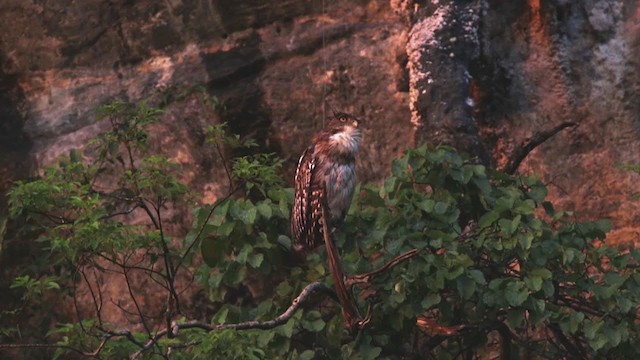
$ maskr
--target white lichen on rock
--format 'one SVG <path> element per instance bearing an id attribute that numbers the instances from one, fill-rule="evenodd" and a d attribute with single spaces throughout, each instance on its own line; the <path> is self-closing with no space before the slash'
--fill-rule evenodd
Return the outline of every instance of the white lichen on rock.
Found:
<path id="1" fill-rule="evenodd" d="M 434 83 L 429 70 L 422 65 L 422 61 L 423 55 L 429 52 L 431 48 L 440 46 L 439 40 L 436 38 L 435 33 L 442 28 L 451 10 L 450 6 L 446 5 L 439 8 L 433 15 L 424 18 L 413 25 L 409 35 L 409 40 L 406 47 L 408 58 L 410 98 L 411 121 L 415 128 L 421 123 L 419 112 L 417 108 L 418 97 L 420 96 L 418 82 L 425 80 L 429 84 Z"/>

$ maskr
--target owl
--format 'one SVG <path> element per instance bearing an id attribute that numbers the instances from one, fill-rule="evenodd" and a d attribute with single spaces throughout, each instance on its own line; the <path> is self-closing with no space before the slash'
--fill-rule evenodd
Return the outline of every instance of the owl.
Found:
<path id="1" fill-rule="evenodd" d="M 291 230 L 295 250 L 310 251 L 323 243 L 322 224 L 322 205 L 326 204 L 329 217 L 328 221 L 329 229 L 334 229 L 342 223 L 351 203 L 356 183 L 356 156 L 359 150 L 361 137 L 359 126 L 359 120 L 353 116 L 345 113 L 336 113 L 323 129 L 313 136 L 312 143 L 303 153 L 298 162 L 295 178 L 295 193 L 291 218 Z"/>

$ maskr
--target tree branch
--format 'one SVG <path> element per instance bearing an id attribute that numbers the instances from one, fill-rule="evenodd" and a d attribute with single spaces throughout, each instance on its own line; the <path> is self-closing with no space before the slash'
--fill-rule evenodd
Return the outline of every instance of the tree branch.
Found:
<path id="1" fill-rule="evenodd" d="M 123 272 L 125 279 L 125 284 L 126 282 L 128 292 L 136 308 L 142 324 L 150 338 L 152 333 L 150 326 L 147 324 L 146 317 L 143 313 L 135 296 L 133 292 L 128 274 L 128 269 L 123 268 Z"/>
<path id="2" fill-rule="evenodd" d="M 285 311 L 273 320 L 265 321 L 249 321 L 240 323 L 226 324 L 211 324 L 199 321 L 189 321 L 180 323 L 174 322 L 171 327 L 173 329 L 163 329 L 158 332 L 138 351 L 131 356 L 131 359 L 136 359 L 144 352 L 153 347 L 159 339 L 167 335 L 171 331 L 176 335 L 180 329 L 191 329 L 195 328 L 210 331 L 232 329 L 237 330 L 260 329 L 266 330 L 274 328 L 284 324 L 290 320 L 298 309 L 309 301 L 313 295 L 320 293 L 331 294 L 334 292 L 321 282 L 315 282 L 306 286 Z"/>
<path id="3" fill-rule="evenodd" d="M 528 143 L 523 143 L 513 151 L 507 164 L 504 169 L 504 172 L 511 175 L 515 174 L 515 173 L 522 162 L 528 155 L 532 151 L 537 147 L 564 129 L 570 127 L 575 127 L 579 124 L 575 122 L 564 122 L 551 129 L 539 132 L 529 139 Z"/>
<path id="4" fill-rule="evenodd" d="M 6 349 L 29 348 L 62 348 L 67 349 L 88 357 L 96 357 L 102 350 L 109 339 L 117 337 L 125 337 L 141 349 L 131 355 L 131 359 L 136 359 L 144 352 L 150 349 L 156 345 L 159 339 L 168 335 L 170 331 L 176 335 L 180 329 L 200 329 L 208 331 L 224 330 L 229 329 L 239 330 L 260 329 L 265 330 L 272 329 L 285 324 L 292 318 L 296 311 L 309 302 L 315 299 L 312 297 L 317 294 L 329 295 L 333 299 L 335 295 L 334 292 L 321 282 L 315 282 L 306 286 L 292 302 L 290 306 L 281 314 L 272 320 L 266 321 L 250 321 L 238 323 L 226 324 L 211 324 L 199 321 L 173 322 L 170 329 L 166 328 L 155 333 L 146 343 L 142 343 L 136 340 L 130 330 L 113 331 L 102 328 L 97 328 L 106 335 L 103 340 L 97 348 L 92 352 L 86 352 L 68 345 L 46 344 L 30 343 L 32 344 L 0 344 L 0 350 Z"/>
<path id="5" fill-rule="evenodd" d="M 350 287 L 359 284 L 369 283 L 374 277 L 378 276 L 401 263 L 410 259 L 418 255 L 420 251 L 417 249 L 413 249 L 394 258 L 381 267 L 373 271 L 363 274 L 359 274 L 351 276 L 346 280 L 346 285 Z"/>

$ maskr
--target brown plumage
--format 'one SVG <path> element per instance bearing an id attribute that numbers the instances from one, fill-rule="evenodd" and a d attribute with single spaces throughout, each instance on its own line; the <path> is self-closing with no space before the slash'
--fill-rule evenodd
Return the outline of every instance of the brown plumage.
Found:
<path id="1" fill-rule="evenodd" d="M 295 177 L 295 194 L 291 220 L 291 232 L 293 237 L 294 245 L 297 250 L 310 250 L 322 243 L 322 203 L 326 202 L 330 217 L 328 225 L 333 229 L 342 222 L 350 206 L 356 182 L 355 157 L 359 149 L 360 139 L 359 121 L 351 115 L 343 113 L 337 113 L 322 130 L 313 137 L 312 145 L 307 148 L 299 159 Z"/>

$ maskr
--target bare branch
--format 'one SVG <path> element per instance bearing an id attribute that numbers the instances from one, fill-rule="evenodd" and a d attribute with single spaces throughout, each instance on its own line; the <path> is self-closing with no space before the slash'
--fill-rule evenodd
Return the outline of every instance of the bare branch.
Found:
<path id="1" fill-rule="evenodd" d="M 514 150 L 510 157 L 509 161 L 503 170 L 508 174 L 513 175 L 515 173 L 522 162 L 528 155 L 532 151 L 537 147 L 561 131 L 566 128 L 579 126 L 577 122 L 564 122 L 551 129 L 539 132 L 529 139 L 528 143 L 524 143 Z"/>
<path id="2" fill-rule="evenodd" d="M 97 277 L 94 271 L 94 276 L 96 279 L 97 291 L 100 292 L 99 299 L 96 295 L 90 282 L 83 268 L 81 267 L 80 272 L 86 284 L 92 298 L 94 307 L 95 308 L 96 316 L 101 327 L 103 323 L 101 315 L 102 302 L 102 298 L 100 290 L 100 286 L 97 281 Z M 80 325 L 82 326 L 82 321 L 79 321 Z"/>
<path id="3" fill-rule="evenodd" d="M 143 313 L 135 296 L 131 287 L 130 279 L 129 278 L 127 269 L 123 267 L 123 274 L 125 278 L 125 282 L 127 286 L 127 289 L 136 308 L 139 316 L 143 325 L 149 336 L 151 339 L 151 329 L 147 323 L 146 321 L 146 317 Z"/>
<path id="4" fill-rule="evenodd" d="M 211 324 L 199 321 L 189 321 L 180 323 L 174 322 L 171 329 L 166 328 L 157 332 L 149 341 L 143 345 L 141 349 L 132 355 L 130 359 L 136 359 L 144 352 L 153 347 L 157 342 L 161 338 L 168 335 L 169 331 L 176 333 L 180 330 L 185 329 L 202 329 L 208 331 L 231 329 L 237 330 L 260 329 L 266 330 L 275 328 L 288 322 L 299 308 L 312 299 L 312 296 L 318 293 L 331 294 L 334 292 L 321 282 L 315 282 L 306 286 L 287 309 L 280 315 L 272 320 L 260 322 L 261 321 L 249 321 L 240 323 L 228 324 Z"/>
<path id="5" fill-rule="evenodd" d="M 394 258 L 390 261 L 381 267 L 373 271 L 364 274 L 360 274 L 351 276 L 347 279 L 346 284 L 351 287 L 351 286 L 359 284 L 370 283 L 371 279 L 378 276 L 403 262 L 408 260 L 418 255 L 420 251 L 417 249 L 413 249 Z"/>
<path id="6" fill-rule="evenodd" d="M 98 219 L 100 220 L 104 220 L 119 216 L 125 215 L 129 215 L 130 214 L 138 208 L 139 208 L 139 205 L 134 205 L 134 206 L 126 210 L 118 212 L 108 214 L 103 216 Z"/>
<path id="7" fill-rule="evenodd" d="M 147 268 L 140 266 L 121 263 L 116 260 L 110 258 L 101 253 L 96 253 L 96 257 L 97 256 L 102 258 L 108 262 L 121 268 L 125 267 L 130 270 L 137 270 L 147 272 L 151 275 L 155 275 L 165 278 L 165 274 L 159 271 L 152 268 Z M 167 290 L 166 285 L 162 283 L 158 280 L 150 276 L 152 280 Z M 103 268 L 102 271 L 109 272 L 114 272 L 118 274 L 122 274 L 123 273 L 116 270 Z"/>
<path id="8" fill-rule="evenodd" d="M 168 324 L 172 315 L 173 306 L 174 304 L 176 313 L 180 314 L 180 304 L 179 297 L 175 289 L 175 270 L 172 263 L 170 251 L 164 234 L 164 230 L 161 213 L 162 204 L 162 200 L 158 195 L 157 202 L 157 206 L 154 206 L 158 222 L 158 229 L 160 233 L 160 237 L 167 276 L 167 285 L 170 292 L 167 309 L 167 320 Z"/>

